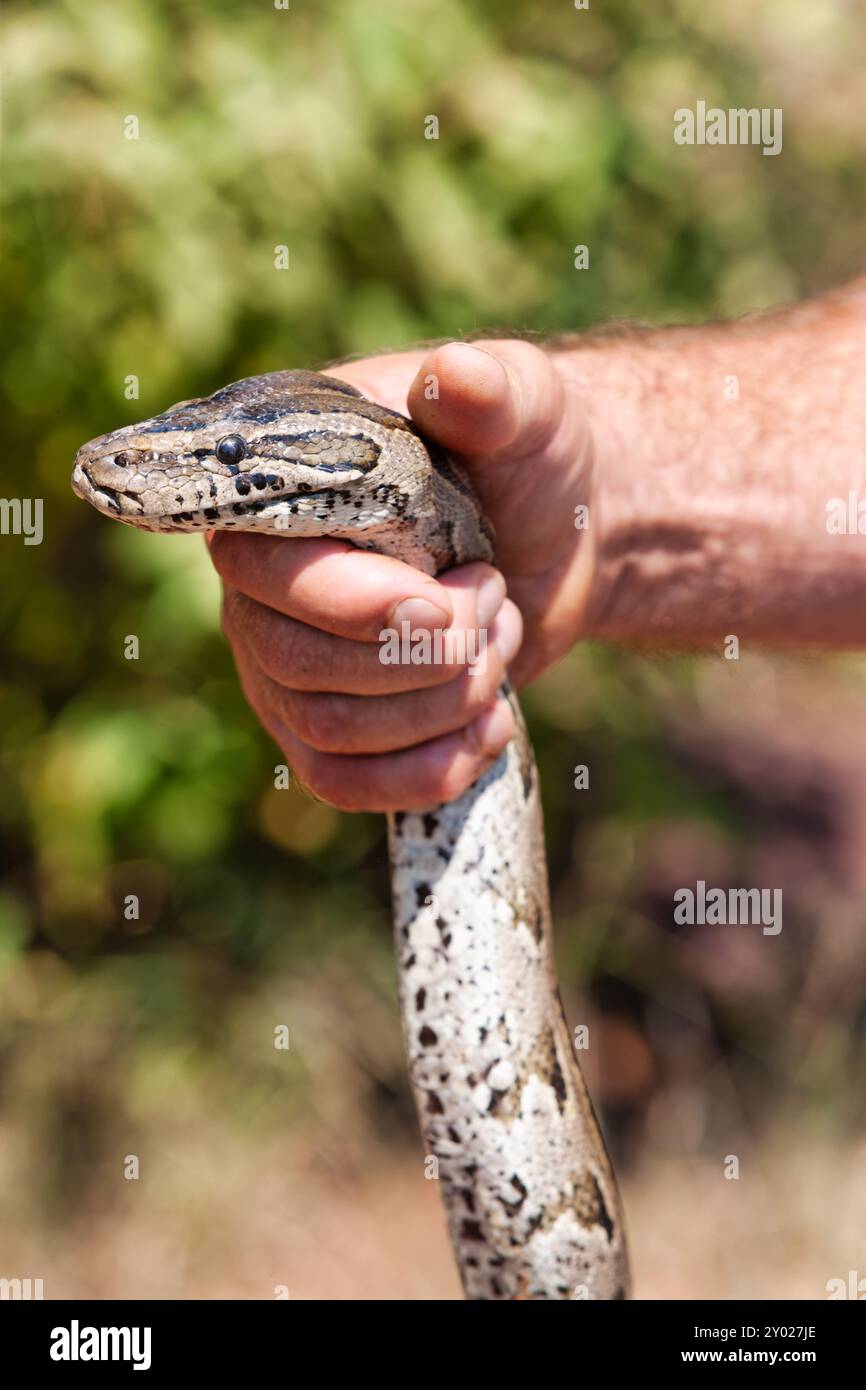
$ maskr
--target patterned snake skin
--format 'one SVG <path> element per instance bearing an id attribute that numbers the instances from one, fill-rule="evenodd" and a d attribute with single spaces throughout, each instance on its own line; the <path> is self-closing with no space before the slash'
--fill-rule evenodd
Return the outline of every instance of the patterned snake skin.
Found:
<path id="1" fill-rule="evenodd" d="M 389 817 L 396 948 L 409 1069 L 426 1149 L 435 1164 L 463 1285 L 469 1299 L 610 1299 L 627 1297 L 628 1269 L 618 1193 L 559 1003 L 554 965 L 542 819 L 535 763 L 515 695 L 507 689 L 518 730 L 499 760 L 461 798 L 423 813 L 398 813 Z M 407 561 L 428 573 L 492 556 L 492 537 L 462 470 L 441 450 L 420 438 L 405 418 L 370 402 L 341 381 L 312 373 L 285 371 L 247 379 L 90 442 L 76 456 L 72 488 L 106 515 L 144 529 L 167 532 L 227 527 L 297 536 L 330 536 Z"/>

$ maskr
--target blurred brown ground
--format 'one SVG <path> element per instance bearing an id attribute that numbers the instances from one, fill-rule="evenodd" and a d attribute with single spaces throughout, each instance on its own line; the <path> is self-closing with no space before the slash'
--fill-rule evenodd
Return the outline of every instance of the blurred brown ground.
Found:
<path id="1" fill-rule="evenodd" d="M 291 1161 L 289 1149 L 261 1151 L 220 1143 L 217 1156 L 165 1152 L 161 1160 L 172 1171 L 153 1176 L 161 1191 L 175 1193 L 172 1205 L 143 1191 L 140 1214 L 133 1200 L 122 1224 L 94 1208 L 56 1238 L 34 1243 L 19 1231 L 0 1230 L 5 1267 L 44 1277 L 46 1298 L 271 1299 L 276 1285 L 286 1285 L 291 1299 L 437 1300 L 462 1298 L 446 1235 L 435 1183 L 423 1180 L 421 1159 L 394 1161 L 386 1157 L 349 1176 L 328 1175 L 321 1159 Z M 724 1180 L 719 1163 L 655 1161 L 624 1186 L 637 1299 L 825 1298 L 827 1279 L 846 1278 L 851 1267 L 863 1271 L 863 1232 L 866 1228 L 866 1143 L 843 1149 L 833 1145 L 797 1145 L 780 1135 L 743 1160 L 739 1182 Z"/>

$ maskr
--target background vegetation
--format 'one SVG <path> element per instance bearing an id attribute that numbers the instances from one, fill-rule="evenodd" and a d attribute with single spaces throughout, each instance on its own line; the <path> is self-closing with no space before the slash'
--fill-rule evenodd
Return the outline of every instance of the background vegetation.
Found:
<path id="1" fill-rule="evenodd" d="M 444 1296 L 456 1292 L 432 1184 L 425 1182 L 404 1073 L 391 956 L 382 824 L 272 789 L 276 752 L 243 704 L 218 626 L 218 588 L 197 538 L 163 539 L 108 525 L 69 493 L 72 454 L 86 438 L 247 374 L 501 325 L 552 332 L 619 316 L 666 322 L 756 310 L 862 273 L 866 223 L 866 15 L 849 2 L 614 0 L 579 12 L 563 0 L 334 0 L 279 9 L 220 0 L 13 0 L 6 6 L 3 307 L 4 495 L 45 498 L 45 543 L 0 538 L 2 797 L 5 873 L 0 912 L 0 1275 L 45 1277 L 47 1296 L 270 1296 L 278 1282 L 300 1297 Z M 639 1280 L 644 1295 L 813 1295 L 863 1262 L 862 1099 L 866 1070 L 863 663 L 665 658 L 581 649 L 535 688 L 528 705 L 542 764 L 563 982 L 572 1021 L 590 1020 L 595 1088 L 626 1183 Z M 683 934 L 670 923 L 671 887 L 697 879 L 784 886 L 785 931 L 773 939 L 746 928 Z M 680 148 L 672 140 L 672 111 L 696 103 L 784 108 L 784 150 Z M 591 791 L 574 792 L 572 768 L 591 764 Z M 741 1183 L 722 1181 L 722 1160 L 740 1155 Z M 290 1052 L 273 1050 L 277 1023 L 290 1027 Z M 126 894 L 140 895 L 141 920 L 124 920 Z M 573 269 L 575 244 L 590 246 L 590 270 Z M 123 1180 L 127 1154 L 141 1157 L 140 1181 Z M 123 659 L 128 633 L 140 637 L 140 660 Z M 439 116 L 440 140 L 422 138 L 427 115 Z M 278 244 L 289 246 L 290 269 L 273 269 Z M 140 400 L 123 396 L 128 375 L 140 378 Z M 124 138 L 127 116 L 139 117 L 139 139 Z"/>

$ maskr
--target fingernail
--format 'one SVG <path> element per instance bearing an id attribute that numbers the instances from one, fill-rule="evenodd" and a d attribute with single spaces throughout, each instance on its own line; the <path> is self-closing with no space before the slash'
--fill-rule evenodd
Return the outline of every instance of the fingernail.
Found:
<path id="1" fill-rule="evenodd" d="M 487 577 L 480 585 L 476 593 L 476 623 L 481 628 L 487 628 L 492 622 L 498 612 L 505 598 L 506 590 L 505 581 L 498 572 Z"/>
<path id="2" fill-rule="evenodd" d="M 495 644 L 499 651 L 504 664 L 508 666 L 520 648 L 523 635 L 523 627 L 519 614 L 515 608 L 509 605 L 502 610 L 496 620 L 494 635 Z"/>
<path id="3" fill-rule="evenodd" d="M 470 733 L 480 753 L 486 757 L 494 757 L 499 754 L 509 741 L 514 729 L 513 717 L 507 701 L 499 697 L 496 702 L 481 714 L 470 727 Z"/>
<path id="4" fill-rule="evenodd" d="M 390 626 L 400 629 L 403 623 L 408 623 L 410 633 L 419 630 L 433 631 L 450 627 L 451 619 L 442 608 L 428 600 L 419 598 L 402 600 L 391 613 Z"/>

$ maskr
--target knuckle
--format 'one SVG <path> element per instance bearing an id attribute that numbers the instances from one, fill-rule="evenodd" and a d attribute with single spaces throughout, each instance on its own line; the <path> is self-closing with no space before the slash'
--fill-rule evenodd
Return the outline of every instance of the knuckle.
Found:
<path id="1" fill-rule="evenodd" d="M 485 669 L 476 673 L 471 669 L 466 671 L 460 679 L 461 687 L 459 694 L 461 711 L 469 722 L 473 720 L 489 706 L 502 681 L 504 670 L 503 663 L 494 645 L 487 648 L 487 657 Z"/>
<path id="2" fill-rule="evenodd" d="M 221 630 L 228 640 L 232 641 L 238 630 L 238 619 L 237 606 L 238 592 L 230 586 L 224 584 L 223 589 L 220 613 Z"/>
<path id="3" fill-rule="evenodd" d="M 277 683 L 288 685 L 309 675 L 311 663 L 309 645 L 304 627 L 294 620 L 277 615 L 268 625 L 268 633 L 264 632 L 264 624 L 259 623 L 251 642 L 253 649 L 258 653 L 261 664 Z"/>
<path id="4" fill-rule="evenodd" d="M 317 752 L 338 753 L 347 752 L 352 743 L 350 726 L 344 701 L 338 696 L 325 693 L 300 692 L 295 694 L 291 701 L 292 722 L 299 737 Z"/>
<path id="5" fill-rule="evenodd" d="M 232 645 L 239 642 L 265 673 L 278 684 L 291 685 L 294 680 L 307 678 L 314 673 L 309 629 L 303 624 L 270 609 L 239 591 L 226 587 L 222 613 L 223 630 Z"/>
<path id="6" fill-rule="evenodd" d="M 221 617 L 223 630 L 231 642 L 240 641 L 246 646 L 252 649 L 256 647 L 261 629 L 263 612 L 260 605 L 232 586 L 226 584 L 224 591 Z"/>

